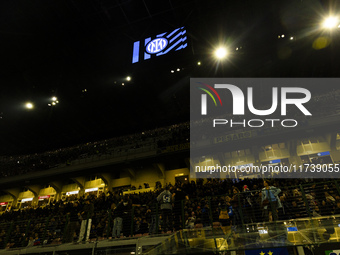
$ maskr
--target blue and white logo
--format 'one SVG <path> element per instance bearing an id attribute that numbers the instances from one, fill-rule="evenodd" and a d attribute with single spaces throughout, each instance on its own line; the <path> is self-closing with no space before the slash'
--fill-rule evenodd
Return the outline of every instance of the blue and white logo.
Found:
<path id="1" fill-rule="evenodd" d="M 169 32 L 162 33 L 155 36 L 146 38 L 140 41 L 135 41 L 133 45 L 132 59 L 132 63 L 136 63 L 141 60 L 145 60 L 160 56 L 176 51 L 184 49 L 187 47 L 187 40 L 186 31 L 185 27 L 181 27 Z"/>
<path id="2" fill-rule="evenodd" d="M 168 42 L 165 38 L 157 38 L 148 43 L 146 47 L 146 51 L 151 54 L 154 54 L 159 52 L 163 50 L 167 46 Z"/>

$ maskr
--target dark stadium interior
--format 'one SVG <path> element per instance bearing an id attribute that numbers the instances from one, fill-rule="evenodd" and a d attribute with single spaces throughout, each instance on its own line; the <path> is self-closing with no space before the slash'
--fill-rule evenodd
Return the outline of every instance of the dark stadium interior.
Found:
<path id="1" fill-rule="evenodd" d="M 319 51 L 312 48 L 313 41 L 320 34 L 311 32 L 331 7 L 335 9 L 336 2 L 318 1 L 252 1 L 248 0 L 236 1 L 145 1 L 87 1 L 83 3 L 76 1 L 47 1 L 41 2 L 13 1 L 1 3 L 1 46 L 4 65 L 0 71 L 2 80 L 0 105 L 1 119 L 1 153 L 7 155 L 33 153 L 113 137 L 119 134 L 129 134 L 189 120 L 189 77 L 337 77 L 339 66 L 337 45 L 338 33 L 332 34 L 332 45 Z M 188 46 L 185 50 L 147 62 L 131 64 L 133 42 L 154 34 L 173 29 L 184 25 L 188 29 Z M 211 52 L 219 43 L 226 43 L 234 50 L 232 59 L 218 65 L 211 59 Z M 34 101 L 35 111 L 26 111 L 21 108 L 26 101 Z M 52 96 L 57 96 L 60 102 L 56 107 L 47 107 L 48 101 Z M 133 79 L 124 86 L 120 85 L 128 75 Z M 285 38 L 278 39 L 279 34 L 286 34 Z M 172 74 L 170 70 L 182 69 Z M 197 66 L 197 61 L 201 61 L 203 65 Z M 290 35 L 297 39 L 289 40 Z"/>
<path id="2" fill-rule="evenodd" d="M 13 0 L 0 2 L 0 43 L 3 66 L 0 71 L 0 254 L 13 254 L 23 248 L 36 246 L 47 249 L 45 254 L 178 254 L 187 253 L 249 255 L 251 249 L 287 249 L 280 254 L 302 254 L 297 245 L 307 254 L 319 254 L 339 248 L 340 224 L 340 180 L 326 174 L 313 178 L 272 178 L 275 174 L 263 176 L 249 174 L 201 179 L 191 174 L 190 145 L 190 78 L 211 77 L 250 78 L 338 78 L 340 73 L 340 20 L 333 30 L 320 28 L 322 21 L 330 15 L 340 15 L 339 2 L 322 0 L 240 0 L 236 1 L 216 0 L 56 0 L 36 1 Z M 217 145 L 222 154 L 217 157 L 209 154 L 204 160 L 254 165 L 325 164 L 340 165 L 340 87 L 328 91 L 322 86 L 311 89 L 314 97 L 307 105 L 319 122 L 305 117 L 296 130 L 261 129 L 252 133 L 249 128 L 230 129 L 226 135 L 251 133 L 251 137 Z M 186 28 L 187 48 L 132 64 L 134 42 L 182 27 Z M 280 190 L 277 200 L 283 206 L 278 208 L 271 203 L 264 209 L 264 176 L 269 183 Z M 172 212 L 168 216 L 157 197 L 168 189 L 174 198 Z M 212 56 L 219 45 L 227 46 L 229 54 L 226 60 L 218 61 Z M 255 93 L 259 107 L 267 107 L 268 91 L 262 88 Z M 84 221 L 91 225 L 88 244 L 81 236 Z M 115 237 L 116 218 L 122 218 L 122 232 Z M 200 133 L 199 139 L 214 140 L 216 133 Z M 204 130 L 209 118 L 193 123 Z M 228 210 L 228 220 L 220 218 L 223 210 Z M 205 158 L 207 147 L 202 147 L 201 157 Z"/>

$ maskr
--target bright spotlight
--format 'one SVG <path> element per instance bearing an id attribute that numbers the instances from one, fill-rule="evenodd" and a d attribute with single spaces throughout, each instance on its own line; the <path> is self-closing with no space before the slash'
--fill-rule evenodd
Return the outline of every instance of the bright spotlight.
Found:
<path id="1" fill-rule="evenodd" d="M 52 105 L 56 105 L 56 103 L 54 102 L 52 102 Z"/>
<path id="2" fill-rule="evenodd" d="M 200 60 L 198 63 L 197 61 L 197 65 L 201 65 L 201 64 Z"/>
<path id="3" fill-rule="evenodd" d="M 127 81 L 131 81 L 131 77 L 129 76 L 127 76 L 126 79 Z"/>
<path id="4" fill-rule="evenodd" d="M 34 105 L 32 103 L 28 102 L 25 104 L 25 107 L 28 109 L 33 109 L 34 107 Z"/>
<path id="5" fill-rule="evenodd" d="M 57 97 L 52 97 L 52 101 L 57 101 Z"/>
<path id="6" fill-rule="evenodd" d="M 283 34 L 282 33 L 281 38 L 284 38 L 286 36 Z"/>
<path id="7" fill-rule="evenodd" d="M 171 70 L 171 73 L 174 73 L 174 70 Z"/>
<path id="8" fill-rule="evenodd" d="M 178 73 L 180 70 L 180 68 L 177 68 Z"/>
<path id="9" fill-rule="evenodd" d="M 336 17 L 329 17 L 325 19 L 322 25 L 324 27 L 322 28 L 331 29 L 336 28 L 339 24 L 339 19 Z"/>
<path id="10" fill-rule="evenodd" d="M 218 48 L 215 52 L 215 55 L 217 59 L 221 59 L 220 60 L 225 58 L 227 55 L 228 54 L 226 48 L 222 47 Z"/>

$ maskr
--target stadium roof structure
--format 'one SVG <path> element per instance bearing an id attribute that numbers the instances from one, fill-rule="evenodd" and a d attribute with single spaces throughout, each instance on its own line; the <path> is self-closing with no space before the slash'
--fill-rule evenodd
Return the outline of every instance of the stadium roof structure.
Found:
<path id="1" fill-rule="evenodd" d="M 338 31 L 325 34 L 326 46 L 315 49 L 313 42 L 323 32 L 315 31 L 324 16 L 338 10 L 335 3 L 324 1 L 260 1 L 242 0 L 238 1 L 178 0 L 157 1 L 153 0 L 137 0 L 35 1 L 14 0 L 0 3 L 0 43 L 3 65 L 1 69 L 0 104 L 1 155 L 9 155 L 40 152 L 90 141 L 94 141 L 177 123 L 189 120 L 189 77 L 336 77 L 338 73 Z M 188 46 L 182 51 L 132 64 L 133 42 L 184 26 L 187 32 Z M 212 60 L 212 50 L 221 44 L 227 45 L 232 53 L 232 57 L 223 63 Z M 25 106 L 27 102 L 31 103 L 28 110 Z"/>

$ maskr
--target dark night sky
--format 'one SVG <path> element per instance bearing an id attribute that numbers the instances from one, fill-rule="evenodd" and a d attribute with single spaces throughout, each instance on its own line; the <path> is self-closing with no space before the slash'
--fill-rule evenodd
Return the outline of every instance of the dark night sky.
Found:
<path id="1" fill-rule="evenodd" d="M 334 2 L 292 0 L 286 1 L 266 0 L 262 1 L 246 0 L 231 1 L 219 0 L 172 0 L 166 1 L 144 0 L 88 0 L 84 1 L 68 0 L 21 1 L 14 0 L 0 2 L 0 42 L 2 65 L 0 72 L 0 132 L 1 155 L 32 153 L 108 138 L 189 120 L 189 77 L 337 77 L 339 72 L 339 31 L 327 32 L 318 30 L 320 21 L 332 11 L 340 13 Z M 188 46 L 185 50 L 131 65 L 133 42 L 151 36 L 174 29 L 186 25 L 188 36 Z M 212 49 L 219 44 L 226 44 L 231 50 L 231 58 L 218 65 L 211 57 Z M 331 44 L 321 50 L 312 49 L 313 43 L 319 36 L 326 36 Z M 54 107 L 47 106 L 52 96 L 57 96 L 60 103 Z M 34 102 L 35 108 L 29 111 L 22 106 L 28 101 Z M 127 75 L 133 77 L 131 82 L 123 81 Z M 181 68 L 180 72 L 171 73 L 170 70 Z M 286 34 L 285 38 L 277 39 L 280 34 Z M 201 61 L 203 65 L 197 66 L 197 61 Z M 234 50 L 242 45 L 242 50 Z M 293 35 L 295 40 L 288 40 Z"/>

